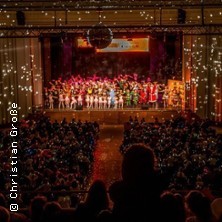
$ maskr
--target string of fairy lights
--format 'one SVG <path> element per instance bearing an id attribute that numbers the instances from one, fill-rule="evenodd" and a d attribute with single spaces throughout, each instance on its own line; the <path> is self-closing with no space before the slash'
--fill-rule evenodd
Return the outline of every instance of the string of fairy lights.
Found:
<path id="1" fill-rule="evenodd" d="M 215 117 L 215 119 L 221 119 L 221 109 L 217 108 L 221 105 L 221 95 L 222 91 L 221 87 L 222 69 L 222 62 L 221 58 L 222 52 L 222 36 L 203 36 L 199 37 L 194 35 L 193 38 L 184 43 L 184 54 L 189 60 L 185 62 L 185 65 L 190 72 L 191 77 L 190 80 L 186 86 L 186 91 L 191 93 L 191 97 L 190 99 L 190 94 L 186 96 L 187 100 L 191 99 L 192 101 L 196 101 L 197 106 L 192 108 L 197 112 L 199 110 L 208 108 L 210 100 L 214 102 L 214 107 L 211 112 L 211 115 Z M 201 90 L 201 93 L 191 92 L 192 89 L 196 91 L 197 90 Z M 202 89 L 198 89 L 199 86 Z"/>
<path id="2" fill-rule="evenodd" d="M 34 39 L 36 45 L 31 44 L 29 39 L 25 39 L 25 45 L 23 45 L 24 42 L 19 39 L 0 39 L 0 45 L 4 45 L 1 51 L 1 70 L 0 93 L 0 109 L 2 111 L 2 123 L 7 122 L 7 114 L 10 111 L 12 103 L 17 102 L 18 104 L 18 110 L 20 118 L 24 118 L 27 114 L 32 112 L 33 96 L 42 96 L 42 92 L 38 91 L 33 92 L 33 85 L 37 84 L 38 80 L 42 82 L 42 74 L 37 71 L 41 70 L 35 62 L 34 55 L 28 54 L 30 47 L 38 47 L 39 42 L 38 39 Z M 25 54 L 24 58 L 21 58 L 21 50 L 24 56 Z M 4 113 L 5 109 L 6 113 Z"/>

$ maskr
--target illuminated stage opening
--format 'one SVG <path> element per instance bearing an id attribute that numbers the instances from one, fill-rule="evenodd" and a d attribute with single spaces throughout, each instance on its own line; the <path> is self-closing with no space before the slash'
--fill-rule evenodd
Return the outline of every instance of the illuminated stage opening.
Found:
<path id="1" fill-rule="evenodd" d="M 66 36 L 47 36 L 43 37 L 42 42 L 44 62 L 43 66 L 45 71 L 44 98 L 44 109 L 51 115 L 55 115 L 55 113 L 62 113 L 70 117 L 69 113 L 76 111 L 84 113 L 89 113 L 89 118 L 85 117 L 82 119 L 95 119 L 100 122 L 104 121 L 110 117 L 105 115 L 114 115 L 117 119 L 114 123 L 122 123 L 122 112 L 138 115 L 137 112 L 153 111 L 157 113 L 181 110 L 184 106 L 184 84 L 182 80 L 181 67 L 181 40 L 180 35 L 172 33 L 170 34 L 160 33 L 162 34 L 139 37 L 131 36 L 125 36 L 114 38 L 109 46 L 103 49 L 99 49 L 92 47 L 86 39 L 72 36 L 67 34 Z M 98 112 L 106 118 L 94 118 Z M 80 115 L 73 113 L 72 116 Z"/>

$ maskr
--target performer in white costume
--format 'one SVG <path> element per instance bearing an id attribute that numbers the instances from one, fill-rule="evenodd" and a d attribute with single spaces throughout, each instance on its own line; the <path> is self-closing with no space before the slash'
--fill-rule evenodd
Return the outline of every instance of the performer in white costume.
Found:
<path id="1" fill-rule="evenodd" d="M 114 109 L 117 109 L 118 107 L 118 97 L 115 97 L 114 100 Z"/>
<path id="2" fill-rule="evenodd" d="M 164 108 L 167 108 L 168 107 L 169 95 L 169 91 L 168 86 L 165 86 L 165 87 L 162 99 L 164 103 Z"/>
<path id="3" fill-rule="evenodd" d="M 69 96 L 67 95 L 69 94 L 66 94 L 65 99 L 65 104 L 66 108 L 69 108 L 70 100 Z"/>
<path id="4" fill-rule="evenodd" d="M 76 110 L 77 101 L 74 95 L 72 95 L 71 100 L 70 108 L 72 109 L 72 105 L 74 110 L 75 108 Z"/>
<path id="5" fill-rule="evenodd" d="M 108 107 L 106 108 L 110 109 L 111 107 L 111 96 L 108 96 L 107 100 L 108 104 Z"/>
<path id="6" fill-rule="evenodd" d="M 54 100 L 52 95 L 50 92 L 49 97 L 49 109 L 54 109 Z"/>
<path id="7" fill-rule="evenodd" d="M 82 106 L 83 104 L 83 100 L 81 94 L 79 94 L 77 100 L 78 106 Z"/>
<path id="8" fill-rule="evenodd" d="M 123 100 L 123 96 L 121 94 L 119 97 L 119 101 L 118 105 L 119 103 L 119 108 L 123 109 L 124 101 Z"/>
<path id="9" fill-rule="evenodd" d="M 97 109 L 98 109 L 98 97 L 99 96 L 95 95 L 94 100 L 94 108 Z"/>
<path id="10" fill-rule="evenodd" d="M 103 101 L 102 96 L 99 96 L 99 100 L 98 98 L 99 102 L 99 109 L 102 109 L 103 107 Z"/>
<path id="11" fill-rule="evenodd" d="M 108 101 L 107 100 L 107 96 L 104 96 L 103 99 L 103 108 L 106 109 L 107 109 L 107 105 Z"/>
<path id="12" fill-rule="evenodd" d="M 61 105 L 63 109 L 64 107 L 64 96 L 62 92 L 62 90 L 59 95 L 59 110 L 61 107 Z"/>
<path id="13" fill-rule="evenodd" d="M 90 96 L 89 100 L 90 98 L 89 104 L 89 108 L 92 109 L 93 108 L 94 100 L 94 96 L 92 95 L 90 95 Z"/>
<path id="14" fill-rule="evenodd" d="M 88 93 L 85 98 L 86 104 L 86 108 L 89 108 L 90 104 L 90 97 Z"/>

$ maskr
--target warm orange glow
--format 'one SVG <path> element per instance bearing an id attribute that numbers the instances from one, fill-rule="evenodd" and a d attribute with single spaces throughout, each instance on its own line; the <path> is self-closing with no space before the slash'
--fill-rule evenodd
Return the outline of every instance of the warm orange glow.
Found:
<path id="1" fill-rule="evenodd" d="M 86 39 L 78 38 L 77 40 L 77 44 L 79 48 L 92 48 L 92 46 L 88 43 Z"/>
<path id="2" fill-rule="evenodd" d="M 172 100 L 174 95 L 172 94 L 176 93 L 180 97 L 181 101 L 181 108 L 184 109 L 185 107 L 184 108 L 185 92 L 185 86 L 183 81 L 175 80 L 168 79 L 168 87 L 170 95 L 168 103 L 171 106 L 173 106 L 173 102 Z M 176 92 L 173 91 L 175 90 Z"/>

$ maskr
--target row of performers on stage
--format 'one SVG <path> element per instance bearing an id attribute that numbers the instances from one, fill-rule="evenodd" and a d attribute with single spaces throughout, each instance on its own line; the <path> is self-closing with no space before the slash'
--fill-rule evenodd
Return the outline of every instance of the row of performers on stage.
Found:
<path id="1" fill-rule="evenodd" d="M 156 82 L 148 82 L 145 87 L 141 87 L 141 85 L 134 85 L 134 87 L 130 87 L 125 89 L 117 86 L 114 84 L 104 87 L 99 88 L 94 85 L 94 87 L 90 84 L 84 85 L 83 83 L 82 87 L 77 88 L 71 87 L 69 91 L 60 88 L 52 87 L 49 89 L 45 88 L 45 104 L 46 108 L 54 109 L 56 106 L 60 109 L 76 109 L 77 106 L 81 106 L 85 107 L 89 109 L 112 109 L 110 108 L 118 109 L 118 108 L 122 109 L 125 107 L 129 108 L 136 107 L 140 104 L 149 104 L 151 107 L 156 108 L 162 103 L 164 108 L 167 108 L 169 105 L 173 107 L 181 107 L 181 92 L 175 87 L 171 90 L 169 90 L 168 86 L 163 85 Z M 168 103 L 171 101 L 171 104 Z"/>

